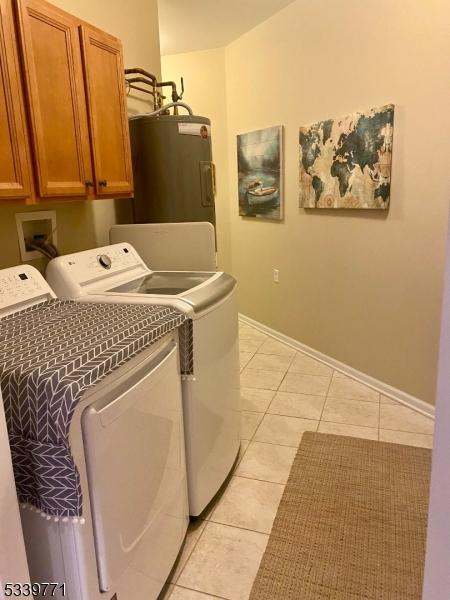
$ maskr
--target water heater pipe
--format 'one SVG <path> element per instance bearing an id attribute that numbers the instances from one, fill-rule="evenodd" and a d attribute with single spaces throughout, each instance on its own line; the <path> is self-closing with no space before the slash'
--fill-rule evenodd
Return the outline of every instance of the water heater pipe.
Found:
<path id="1" fill-rule="evenodd" d="M 163 82 L 157 82 L 156 86 L 160 88 L 170 86 L 172 89 L 172 102 L 176 103 L 177 102 L 181 101 L 182 97 L 183 94 L 180 95 L 178 94 L 175 82 L 171 81 L 167 81 Z"/>
<path id="2" fill-rule="evenodd" d="M 182 102 L 174 102 L 165 105 L 159 109 L 153 112 L 149 113 L 147 113 L 147 116 L 156 116 L 167 110 L 167 109 L 179 107 L 185 108 L 188 112 L 191 117 L 193 114 L 193 112 L 192 108 L 188 105 Z M 136 115 L 139 116 L 141 115 Z"/>
<path id="3" fill-rule="evenodd" d="M 125 74 L 125 75 L 132 74 L 140 74 L 151 80 L 154 86 L 155 85 L 156 87 L 157 79 L 153 74 L 152 74 L 145 70 L 141 68 L 129 68 L 124 70 Z"/>
<path id="4" fill-rule="evenodd" d="M 151 86 L 153 91 L 146 92 L 153 95 L 153 104 L 155 109 L 159 105 L 160 105 L 158 92 L 157 91 L 157 80 L 156 76 L 145 70 L 141 68 L 135 67 L 137 68 L 129 68 L 124 70 L 125 75 L 129 75 L 136 74 L 145 76 L 138 79 L 138 77 L 130 78 L 127 82 L 130 88 L 145 92 L 146 90 L 137 86 L 132 85 L 133 82 L 141 82 Z"/>

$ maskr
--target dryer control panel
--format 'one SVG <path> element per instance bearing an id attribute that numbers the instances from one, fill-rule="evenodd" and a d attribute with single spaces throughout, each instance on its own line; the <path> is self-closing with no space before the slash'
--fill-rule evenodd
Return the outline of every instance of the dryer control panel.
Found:
<path id="1" fill-rule="evenodd" d="M 46 278 L 59 298 L 76 298 L 91 293 L 103 291 L 121 283 L 150 272 L 134 248 L 129 243 L 122 243 L 80 252 L 55 258 L 47 265 Z"/>
<path id="2" fill-rule="evenodd" d="M 0 317 L 23 309 L 33 305 L 55 297 L 55 295 L 50 287 L 38 270 L 29 265 L 22 265 L 0 270 Z"/>

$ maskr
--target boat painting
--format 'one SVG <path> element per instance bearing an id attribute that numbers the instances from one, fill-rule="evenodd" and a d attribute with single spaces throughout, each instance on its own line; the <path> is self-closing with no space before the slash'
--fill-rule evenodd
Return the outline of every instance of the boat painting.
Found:
<path id="1" fill-rule="evenodd" d="M 283 217 L 282 176 L 282 126 L 277 126 L 243 134 L 237 135 L 239 214 L 246 217 L 256 217 L 280 221 Z"/>
<path id="2" fill-rule="evenodd" d="M 252 206 L 266 203 L 271 201 L 277 198 L 278 194 L 278 189 L 274 187 L 265 187 L 261 186 L 257 188 L 249 188 L 247 192 L 247 197 L 248 203 Z"/>

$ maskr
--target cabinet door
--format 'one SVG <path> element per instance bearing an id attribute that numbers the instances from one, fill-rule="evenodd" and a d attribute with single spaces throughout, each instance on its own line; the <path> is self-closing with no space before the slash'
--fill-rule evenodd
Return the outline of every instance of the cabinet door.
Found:
<path id="1" fill-rule="evenodd" d="M 87 196 L 92 175 L 91 167 L 89 137 L 77 19 L 41 0 L 18 0 L 18 12 L 31 131 L 35 154 L 35 165 L 40 197 L 50 197 Z"/>
<path id="2" fill-rule="evenodd" d="M 28 155 L 26 147 L 27 142 L 25 130 L 25 117 L 24 117 L 17 58 L 14 35 L 10 0 L 0 0 L 0 199 L 27 199 L 30 195 L 30 184 Z"/>
<path id="3" fill-rule="evenodd" d="M 88 105 L 88 110 L 95 177 L 95 190 L 97 195 L 109 197 L 113 194 L 130 194 L 133 188 L 130 144 L 126 103 L 122 49 L 120 41 L 109 35 L 89 27 L 81 26 L 81 35 Z"/>

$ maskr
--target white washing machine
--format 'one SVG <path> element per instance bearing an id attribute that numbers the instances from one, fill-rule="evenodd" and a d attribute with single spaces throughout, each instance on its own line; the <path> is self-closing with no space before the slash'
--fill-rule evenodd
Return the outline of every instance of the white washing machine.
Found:
<path id="1" fill-rule="evenodd" d="M 93 302 L 162 304 L 176 307 L 192 319 L 193 339 L 193 373 L 186 370 L 182 381 L 190 515 L 198 516 L 214 496 L 228 475 L 238 454 L 240 443 L 240 402 L 239 379 L 238 319 L 235 278 L 223 272 L 154 272 L 147 267 L 131 244 L 122 243 L 55 258 L 48 265 L 46 275 L 48 281 L 59 297 Z"/>
<path id="2" fill-rule="evenodd" d="M 83 520 L 46 518 L 27 507 L 22 507 L 21 514 L 27 555 L 32 582 L 57 582 L 66 584 L 64 589 L 58 587 L 53 597 L 74 600 L 135 600 L 139 598 L 156 599 L 166 580 L 183 542 L 188 522 L 188 507 L 178 337 L 176 330 L 165 335 L 94 385 L 87 389 L 76 408 L 71 423 L 69 439 L 71 452 L 79 473 L 83 498 Z M 0 317 L 56 297 L 37 269 L 26 265 L 0 271 Z"/>

